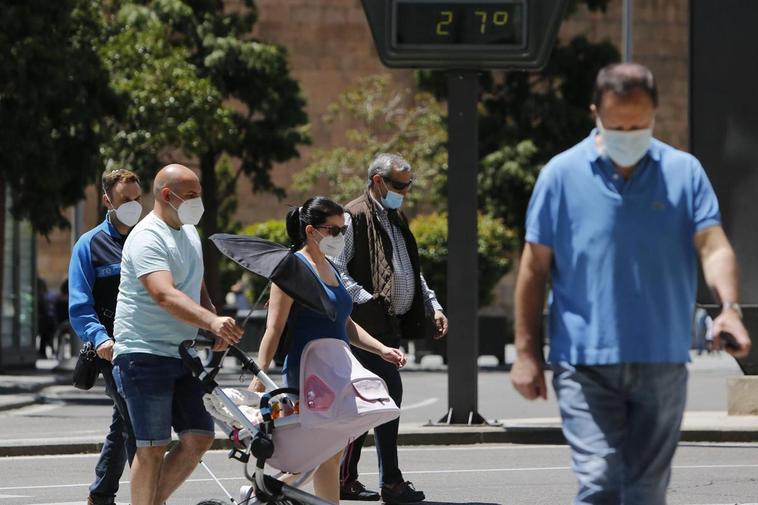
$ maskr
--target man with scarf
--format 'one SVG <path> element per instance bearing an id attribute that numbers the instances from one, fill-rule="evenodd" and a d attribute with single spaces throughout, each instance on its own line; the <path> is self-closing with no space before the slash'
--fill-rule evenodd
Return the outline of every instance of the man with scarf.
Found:
<path id="1" fill-rule="evenodd" d="M 346 243 L 343 253 L 335 260 L 343 281 L 354 302 L 353 319 L 385 345 L 397 347 L 402 339 L 423 338 L 425 315 L 433 312 L 437 331 L 434 338 L 441 338 L 447 333 L 447 319 L 433 291 L 428 287 L 420 270 L 417 245 L 408 225 L 407 218 L 399 209 L 413 182 L 410 164 L 399 155 L 381 153 L 377 155 L 368 169 L 368 186 L 364 194 L 347 205 L 345 217 L 347 229 L 345 236 Z M 424 492 L 414 489 L 412 483 L 404 480 L 398 464 L 397 445 L 399 419 L 374 428 L 375 443 L 379 460 L 381 497 L 386 504 L 416 503 L 425 499 Z M 367 490 L 358 480 L 357 466 L 365 438 L 365 434 L 348 446 L 343 457 L 340 476 L 341 500 L 379 500 L 379 493 Z M 353 348 L 354 353 L 364 366 L 385 380 L 392 398 L 399 407 L 402 399 L 402 383 L 398 368 L 367 352 Z"/>

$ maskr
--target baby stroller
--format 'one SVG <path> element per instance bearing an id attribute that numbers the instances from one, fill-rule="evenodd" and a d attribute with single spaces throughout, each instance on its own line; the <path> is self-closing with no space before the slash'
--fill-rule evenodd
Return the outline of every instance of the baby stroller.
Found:
<path id="1" fill-rule="evenodd" d="M 344 341 L 336 339 L 321 339 L 310 342 L 304 349 L 301 359 L 299 388 L 280 388 L 239 348 L 230 345 L 227 353 L 239 360 L 243 368 L 257 377 L 265 386 L 266 392 L 261 395 L 234 390 L 224 390 L 214 381 L 221 365 L 209 370 L 204 369 L 195 349 L 212 345 L 212 341 L 200 337 L 185 341 L 178 347 L 184 363 L 202 383 L 206 392 L 206 406 L 218 425 L 229 437 L 233 445 L 229 457 L 244 463 L 245 476 L 251 483 L 240 490 L 239 501 L 232 496 L 204 463 L 203 465 L 226 495 L 227 501 L 210 500 L 197 505 L 246 504 L 331 505 L 325 501 L 298 488 L 306 483 L 317 466 L 346 446 L 349 442 L 369 429 L 399 417 L 399 409 L 389 396 L 385 382 L 359 364 Z M 295 474 L 296 480 L 289 485 L 279 480 L 286 473 Z M 265 475 L 264 468 L 266 464 L 282 472 L 276 476 Z M 248 470 L 252 462 L 254 471 Z"/>

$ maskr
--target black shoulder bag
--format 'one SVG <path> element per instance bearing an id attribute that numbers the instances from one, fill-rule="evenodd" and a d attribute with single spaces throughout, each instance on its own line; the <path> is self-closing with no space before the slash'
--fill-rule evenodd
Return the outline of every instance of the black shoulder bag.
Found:
<path id="1" fill-rule="evenodd" d="M 77 388 L 83 390 L 88 390 L 93 387 L 100 372 L 97 362 L 97 355 L 92 342 L 86 342 L 82 347 L 73 373 L 72 384 Z"/>

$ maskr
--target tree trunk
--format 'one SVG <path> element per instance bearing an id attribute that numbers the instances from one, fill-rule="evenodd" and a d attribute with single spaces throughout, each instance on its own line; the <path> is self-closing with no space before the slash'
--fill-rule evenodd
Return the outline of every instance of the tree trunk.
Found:
<path id="1" fill-rule="evenodd" d="M 220 283 L 220 252 L 207 238 L 218 232 L 218 219 L 219 203 L 218 184 L 215 167 L 217 157 L 215 153 L 206 153 L 200 158 L 202 195 L 205 211 L 201 222 L 202 230 L 204 235 L 203 248 L 205 271 L 205 282 L 211 298 L 219 313 L 224 305 L 224 296 Z"/>

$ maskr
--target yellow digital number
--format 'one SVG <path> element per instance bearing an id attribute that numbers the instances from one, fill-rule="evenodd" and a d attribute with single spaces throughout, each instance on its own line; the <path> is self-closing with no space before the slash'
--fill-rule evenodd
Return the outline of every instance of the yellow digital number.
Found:
<path id="1" fill-rule="evenodd" d="M 481 17 L 480 33 L 483 34 L 485 33 L 487 17 L 487 12 L 478 10 L 476 12 L 475 10 L 475 15 Z"/>
<path id="2" fill-rule="evenodd" d="M 498 11 L 494 13 L 493 20 L 493 24 L 497 26 L 503 26 L 508 23 L 509 15 L 508 11 Z"/>
<path id="3" fill-rule="evenodd" d="M 450 33 L 445 28 L 452 23 L 453 17 L 453 11 L 441 11 L 440 13 L 445 19 L 437 23 L 436 28 L 436 35 L 449 35 Z"/>

